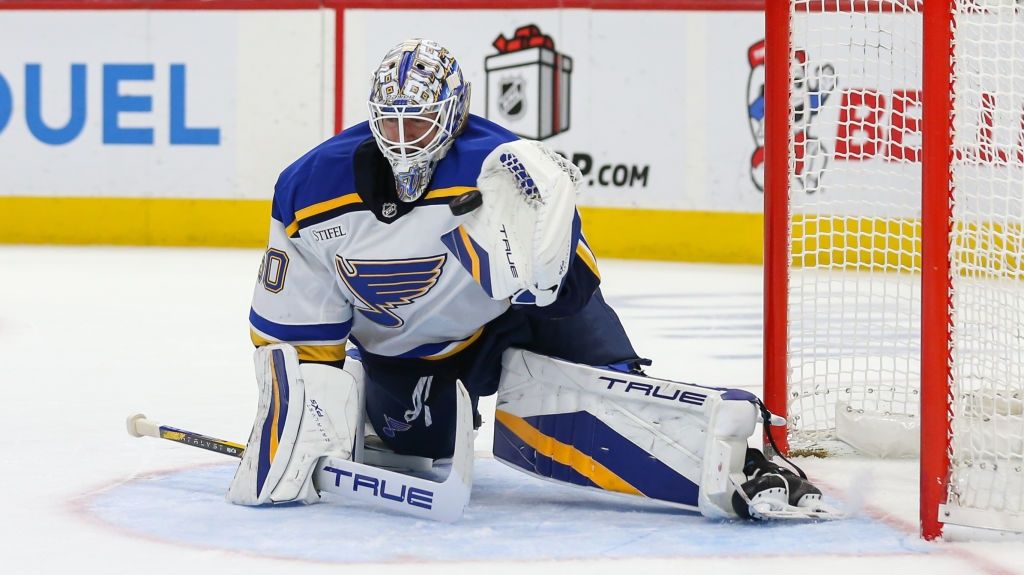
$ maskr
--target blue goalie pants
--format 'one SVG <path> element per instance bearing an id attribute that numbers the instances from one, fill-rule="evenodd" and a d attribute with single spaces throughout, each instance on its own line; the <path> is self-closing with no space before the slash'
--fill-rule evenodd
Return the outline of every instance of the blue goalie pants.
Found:
<path id="1" fill-rule="evenodd" d="M 597 366 L 615 365 L 632 368 L 648 362 L 637 356 L 617 316 L 598 290 L 581 310 L 567 317 L 544 317 L 542 308 L 512 308 L 485 326 L 483 334 L 470 346 L 450 358 L 434 360 L 383 357 L 359 350 L 366 377 L 366 413 L 378 435 L 394 452 L 434 458 L 448 457 L 453 453 L 456 423 L 456 379 L 461 380 L 472 398 L 475 425 L 479 427 L 481 419 L 477 411 L 478 398 L 496 393 L 500 377 L 502 353 L 511 346 L 578 363 Z"/>

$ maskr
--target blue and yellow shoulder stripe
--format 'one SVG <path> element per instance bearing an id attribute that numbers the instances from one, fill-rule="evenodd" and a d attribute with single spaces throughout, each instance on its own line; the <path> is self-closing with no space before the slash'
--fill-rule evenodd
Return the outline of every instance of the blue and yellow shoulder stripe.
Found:
<path id="1" fill-rule="evenodd" d="M 519 139 L 516 135 L 496 124 L 478 116 L 470 115 L 469 122 L 452 147 L 438 165 L 433 176 L 431 185 L 437 189 L 445 189 L 460 186 L 475 186 L 480 173 L 483 162 L 490 153 L 501 144 Z"/>
<path id="2" fill-rule="evenodd" d="M 361 201 L 355 193 L 355 183 L 353 169 L 353 159 L 356 149 L 372 135 L 366 122 L 349 128 L 324 142 L 297 160 L 282 172 L 277 182 L 272 207 L 272 217 L 283 224 L 291 232 L 295 232 L 305 225 L 310 225 L 338 215 L 331 210 L 342 209 L 357 209 Z"/>
<path id="3" fill-rule="evenodd" d="M 301 230 L 305 228 L 334 218 L 345 214 L 369 209 L 357 192 L 350 192 L 297 210 L 288 223 L 281 220 L 289 237 L 298 237 Z M 428 205 L 447 205 L 453 198 L 476 188 L 471 186 L 455 186 L 447 188 L 428 191 L 416 204 L 417 206 Z"/>
<path id="4" fill-rule="evenodd" d="M 334 198 L 305 207 L 296 211 L 285 227 L 286 234 L 290 237 L 298 237 L 301 230 L 307 227 L 326 221 L 347 213 L 366 209 L 359 195 L 355 191 Z"/>

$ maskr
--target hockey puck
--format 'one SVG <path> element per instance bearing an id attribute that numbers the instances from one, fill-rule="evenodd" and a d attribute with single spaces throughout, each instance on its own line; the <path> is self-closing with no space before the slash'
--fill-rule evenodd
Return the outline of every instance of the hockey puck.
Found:
<path id="1" fill-rule="evenodd" d="M 453 215 L 459 216 L 467 214 L 478 208 L 483 204 L 482 195 L 479 190 L 472 190 L 456 197 L 448 204 Z"/>

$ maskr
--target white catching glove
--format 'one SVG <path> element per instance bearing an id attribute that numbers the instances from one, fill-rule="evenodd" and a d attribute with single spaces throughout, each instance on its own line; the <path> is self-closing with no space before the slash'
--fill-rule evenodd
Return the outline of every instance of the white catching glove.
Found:
<path id="1" fill-rule="evenodd" d="M 297 501 L 312 503 L 320 499 L 312 479 L 314 467 L 322 455 L 352 460 L 355 441 L 363 439 L 361 418 L 363 410 L 362 382 L 343 370 L 320 364 L 299 364 L 296 350 L 289 344 L 276 344 L 257 348 L 254 359 L 260 394 L 257 417 L 241 461 L 227 493 L 229 502 L 242 505 L 256 505 Z"/>
<path id="2" fill-rule="evenodd" d="M 499 145 L 484 160 L 477 184 L 482 196 L 482 206 L 469 213 L 461 225 L 442 236 L 443 242 L 493 300 L 512 298 L 514 303 L 533 303 L 542 307 L 555 301 L 562 280 L 567 272 L 579 238 L 575 209 L 578 186 L 582 177 L 578 168 L 540 142 L 528 140 L 519 140 Z"/>

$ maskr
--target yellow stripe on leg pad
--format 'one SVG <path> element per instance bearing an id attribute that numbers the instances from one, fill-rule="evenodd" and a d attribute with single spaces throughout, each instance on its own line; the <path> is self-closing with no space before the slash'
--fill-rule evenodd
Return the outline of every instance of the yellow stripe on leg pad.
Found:
<path id="1" fill-rule="evenodd" d="M 554 438 L 543 434 L 523 419 L 508 412 L 498 409 L 495 413 L 498 421 L 533 449 L 559 463 L 570 467 L 602 489 L 609 491 L 637 495 L 644 494 L 603 465 L 573 446 L 560 442 Z"/>
<path id="2" fill-rule="evenodd" d="M 273 463 L 279 443 L 278 428 L 281 407 L 280 402 L 280 389 L 273 357 L 271 354 L 270 363 L 271 374 L 272 376 L 273 400 L 274 409 L 270 436 L 269 459 L 269 463 Z"/>

